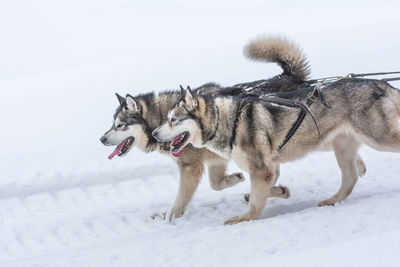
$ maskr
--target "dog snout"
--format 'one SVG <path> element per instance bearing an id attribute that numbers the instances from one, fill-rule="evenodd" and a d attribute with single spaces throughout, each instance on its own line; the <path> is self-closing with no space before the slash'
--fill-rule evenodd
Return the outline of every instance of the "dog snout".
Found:
<path id="1" fill-rule="evenodd" d="M 157 139 L 157 138 L 159 134 L 160 133 L 156 130 L 155 129 L 152 133 L 153 137 Z"/>
<path id="2" fill-rule="evenodd" d="M 104 145 L 106 145 L 107 139 L 104 135 L 100 138 L 100 140 Z"/>

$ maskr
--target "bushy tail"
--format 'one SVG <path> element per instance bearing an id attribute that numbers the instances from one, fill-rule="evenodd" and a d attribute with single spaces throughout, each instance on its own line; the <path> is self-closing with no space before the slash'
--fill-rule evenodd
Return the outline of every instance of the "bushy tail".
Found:
<path id="1" fill-rule="evenodd" d="M 252 40 L 244 47 L 243 53 L 248 59 L 256 61 L 271 62 L 278 63 L 283 70 L 283 75 L 290 76 L 296 80 L 305 81 L 310 74 L 310 68 L 305 56 L 299 47 L 285 37 L 271 36 L 264 37 L 260 37 Z"/>

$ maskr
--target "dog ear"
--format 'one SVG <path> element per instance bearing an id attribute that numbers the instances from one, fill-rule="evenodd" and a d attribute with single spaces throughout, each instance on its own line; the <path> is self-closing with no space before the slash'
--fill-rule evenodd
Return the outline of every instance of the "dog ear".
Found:
<path id="1" fill-rule="evenodd" d="M 138 104 L 131 95 L 127 94 L 126 97 L 126 104 L 127 108 L 130 112 L 139 113 L 140 111 L 139 105 Z"/>
<path id="2" fill-rule="evenodd" d="M 198 102 L 197 101 L 197 97 L 194 92 L 193 92 L 189 86 L 187 86 L 187 90 L 186 88 L 185 93 L 184 100 L 186 108 L 191 111 L 192 110 L 194 110 L 197 106 Z"/>
<path id="3" fill-rule="evenodd" d="M 115 93 L 118 100 L 121 106 L 122 105 L 126 103 L 124 102 L 126 102 L 124 97 L 121 96 L 117 93 Z"/>
<path id="4" fill-rule="evenodd" d="M 185 100 L 186 90 L 184 89 L 182 85 L 180 85 L 181 100 Z"/>

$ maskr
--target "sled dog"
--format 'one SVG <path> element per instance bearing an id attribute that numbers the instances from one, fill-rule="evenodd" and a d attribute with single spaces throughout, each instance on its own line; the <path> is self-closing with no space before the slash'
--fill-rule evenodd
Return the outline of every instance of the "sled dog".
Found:
<path id="1" fill-rule="evenodd" d="M 119 106 L 115 112 L 112 127 L 100 138 L 103 144 L 109 146 L 116 146 L 115 151 L 108 157 L 112 159 L 115 155 L 124 156 L 135 146 L 139 149 L 146 152 L 158 151 L 164 153 L 169 153 L 176 162 L 180 171 L 180 183 L 175 202 L 169 214 L 169 220 L 179 217 L 183 214 L 196 189 L 204 170 L 204 163 L 208 168 L 208 172 L 211 189 L 222 190 L 245 180 L 241 173 L 226 174 L 228 159 L 221 157 L 205 148 L 198 148 L 188 145 L 177 153 L 170 151 L 169 143 L 158 143 L 151 133 L 155 129 L 167 120 L 168 111 L 180 98 L 180 91 L 170 91 L 157 94 L 151 93 L 134 96 L 128 95 L 124 97 L 117 94 Z M 225 88 L 213 83 L 206 84 L 195 90 L 196 94 L 213 96 L 220 95 L 240 95 L 250 91 L 257 94 L 293 90 L 305 82 L 309 74 L 309 67 L 305 57 L 300 49 L 285 38 L 273 37 L 264 37 L 250 41 L 244 50 L 247 58 L 257 61 L 272 62 L 279 64 L 284 73 L 271 78 L 247 83 L 238 84 L 229 88 Z M 270 196 L 288 198 L 289 190 L 284 186 L 270 188 Z M 275 170 L 275 177 L 279 176 L 278 166 Z"/>
<path id="2" fill-rule="evenodd" d="M 171 152 L 178 154 L 190 143 L 195 147 L 208 149 L 226 160 L 233 159 L 239 167 L 250 174 L 251 185 L 248 211 L 242 215 L 227 220 L 224 224 L 232 224 L 256 219 L 260 217 L 272 187 L 278 178 L 275 171 L 279 164 L 298 159 L 315 150 L 322 149 L 333 149 L 342 174 L 342 182 L 338 192 L 331 197 L 319 203 L 319 205 L 332 205 L 345 199 L 352 191 L 358 177 L 357 173 L 358 149 L 362 143 L 378 150 L 400 152 L 400 91 L 384 81 L 368 79 L 345 78 L 325 85 L 325 87 L 320 89 L 325 101 L 316 100 L 309 108 L 317 123 L 317 128 L 310 114 L 306 116 L 297 131 L 283 147 L 281 145 L 289 130 L 296 121 L 299 114 L 299 109 L 272 103 L 263 98 L 255 97 L 240 98 L 232 96 L 218 96 L 198 95 L 189 88 L 182 91 L 181 99 L 168 111 L 168 120 L 153 132 L 153 136 L 161 142 L 170 142 Z M 300 102 L 307 101 L 316 87 L 305 87 L 292 92 L 292 97 Z"/>

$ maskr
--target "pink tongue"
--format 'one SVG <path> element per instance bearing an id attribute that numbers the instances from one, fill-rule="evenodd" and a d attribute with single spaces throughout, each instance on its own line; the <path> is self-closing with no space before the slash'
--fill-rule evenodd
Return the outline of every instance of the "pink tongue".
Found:
<path id="1" fill-rule="evenodd" d="M 176 137 L 170 142 L 170 145 L 173 146 L 179 142 L 181 135 L 180 135 Z"/>
<path id="2" fill-rule="evenodd" d="M 127 141 L 128 140 L 125 140 L 117 146 L 113 153 L 108 156 L 109 161 L 110 160 L 121 151 L 123 147 Z"/>
<path id="3" fill-rule="evenodd" d="M 179 143 L 181 135 L 180 135 L 176 137 L 170 142 L 170 145 L 173 146 L 178 143 Z M 176 152 L 170 151 L 171 154 L 176 157 L 180 157 L 184 152 L 184 149 L 179 150 L 181 151 Z"/>
<path id="4" fill-rule="evenodd" d="M 184 149 L 181 149 L 181 150 L 177 152 L 172 152 L 171 150 L 171 154 L 176 157 L 180 157 L 184 152 Z"/>

